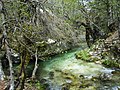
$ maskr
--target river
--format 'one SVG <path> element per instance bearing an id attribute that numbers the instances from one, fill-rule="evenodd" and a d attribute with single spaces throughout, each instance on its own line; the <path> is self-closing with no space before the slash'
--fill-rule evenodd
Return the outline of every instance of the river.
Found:
<path id="1" fill-rule="evenodd" d="M 46 89 L 47 90 L 120 90 L 120 71 L 118 70 L 113 69 L 109 68 L 105 68 L 105 67 L 99 64 L 96 64 L 92 62 L 86 62 L 81 60 L 77 60 L 75 57 L 75 53 L 76 53 L 82 49 L 84 48 L 85 47 L 81 48 L 74 49 L 65 53 L 57 55 L 46 61 L 38 63 L 40 64 L 37 75 L 40 80 L 42 84 L 46 84 L 48 85 Z"/>

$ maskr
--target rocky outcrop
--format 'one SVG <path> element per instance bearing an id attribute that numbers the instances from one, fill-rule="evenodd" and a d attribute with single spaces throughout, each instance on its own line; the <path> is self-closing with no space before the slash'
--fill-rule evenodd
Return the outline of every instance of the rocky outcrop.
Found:
<path id="1" fill-rule="evenodd" d="M 80 45 L 80 36 L 79 38 L 80 31 L 74 29 L 67 23 L 63 20 L 62 20 L 54 15 L 54 14 L 47 10 L 44 10 L 40 9 L 40 22 L 39 20 L 40 25 L 42 28 L 43 29 L 39 31 L 40 36 L 39 36 L 41 40 L 42 40 L 48 45 L 46 45 L 44 50 L 41 53 L 40 51 L 40 56 L 44 56 L 57 54 L 65 51 L 66 50 L 67 50 Z"/>
<path id="2" fill-rule="evenodd" d="M 83 50 L 76 54 L 76 58 L 81 59 L 85 61 L 93 61 L 98 64 L 102 64 L 106 65 L 110 67 L 115 67 L 119 68 L 120 66 L 120 47 L 119 49 L 120 45 L 120 41 L 118 37 L 118 33 L 117 31 L 115 32 L 105 40 L 103 39 L 100 40 L 95 43 L 96 44 L 92 46 L 91 49 L 87 49 Z"/>

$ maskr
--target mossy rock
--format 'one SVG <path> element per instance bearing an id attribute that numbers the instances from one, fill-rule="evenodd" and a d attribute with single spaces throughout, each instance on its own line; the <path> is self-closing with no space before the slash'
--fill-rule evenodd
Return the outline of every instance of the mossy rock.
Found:
<path id="1" fill-rule="evenodd" d="M 70 84 L 66 84 L 68 83 L 62 85 L 62 89 L 60 90 L 70 90 Z"/>
<path id="2" fill-rule="evenodd" d="M 94 86 L 93 86 L 91 81 L 85 81 L 78 87 L 82 90 L 84 87 L 84 89 L 87 88 L 92 87 L 92 85 L 94 89 Z M 90 89 L 85 89 L 88 90 Z M 94 90 L 93 88 L 92 90 Z"/>
<path id="3" fill-rule="evenodd" d="M 75 81 L 76 77 L 73 75 L 63 75 L 64 79 L 68 80 Z"/>

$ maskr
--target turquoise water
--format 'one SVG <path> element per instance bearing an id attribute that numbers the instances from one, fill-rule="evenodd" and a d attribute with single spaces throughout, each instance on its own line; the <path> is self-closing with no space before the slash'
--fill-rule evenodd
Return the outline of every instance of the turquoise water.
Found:
<path id="1" fill-rule="evenodd" d="M 75 57 L 75 53 L 76 53 L 82 49 L 83 48 L 79 48 L 72 50 L 68 52 L 61 54 L 51 58 L 51 59 L 44 62 L 40 62 L 39 72 L 38 75 L 39 79 L 45 79 L 49 85 L 49 90 L 61 90 L 62 86 L 67 83 L 72 83 L 70 84 L 74 86 L 68 90 L 94 90 L 92 89 L 81 89 L 76 86 L 80 85 L 78 83 L 80 82 L 79 77 L 81 75 L 82 75 L 89 80 L 93 77 L 98 77 L 103 73 L 107 74 L 114 78 L 113 80 L 108 82 L 104 81 L 100 81 L 100 79 L 98 83 L 95 82 L 95 83 L 98 87 L 98 89 L 93 89 L 96 90 L 118 90 L 120 83 L 118 80 L 120 79 L 118 73 L 117 75 L 113 75 L 112 72 L 116 70 L 114 70 L 109 68 L 105 68 L 105 67 L 99 64 L 96 64 L 92 62 L 85 62 L 81 60 L 77 60 Z M 52 73 L 52 77 L 51 75 L 50 73 Z M 51 76 L 52 78 L 52 79 L 50 78 Z M 116 77 L 118 79 L 115 79 Z M 92 83 L 94 83 L 93 81 Z M 118 81 L 115 81 L 116 80 Z M 76 83 L 78 84 L 75 84 Z"/>

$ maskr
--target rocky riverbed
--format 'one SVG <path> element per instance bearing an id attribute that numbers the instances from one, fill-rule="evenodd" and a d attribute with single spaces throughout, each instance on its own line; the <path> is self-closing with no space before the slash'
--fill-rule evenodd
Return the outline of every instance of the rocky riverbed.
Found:
<path id="1" fill-rule="evenodd" d="M 81 49 L 77 49 L 56 56 L 50 60 L 43 62 L 40 63 L 40 67 L 39 69 L 40 73 L 37 74 L 38 77 L 41 83 L 42 84 L 47 86 L 46 90 L 119 90 L 120 88 L 120 79 L 119 74 L 120 76 L 120 71 L 118 68 L 117 70 L 109 68 L 105 68 L 105 67 L 99 64 L 95 64 L 94 62 L 86 62 L 75 58 L 75 53 L 79 51 Z"/>

